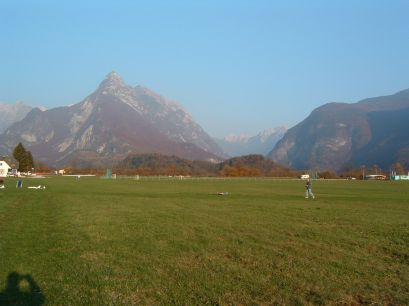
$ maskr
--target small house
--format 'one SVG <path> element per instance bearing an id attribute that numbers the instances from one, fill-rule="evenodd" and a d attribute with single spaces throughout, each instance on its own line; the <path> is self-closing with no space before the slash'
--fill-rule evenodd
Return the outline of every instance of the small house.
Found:
<path id="1" fill-rule="evenodd" d="M 7 177 L 8 172 L 12 169 L 11 168 L 5 161 L 0 161 L 0 177 Z"/>

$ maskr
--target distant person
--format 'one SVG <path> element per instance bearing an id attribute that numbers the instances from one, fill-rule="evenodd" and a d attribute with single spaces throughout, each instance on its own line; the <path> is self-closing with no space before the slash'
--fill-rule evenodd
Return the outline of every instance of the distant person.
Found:
<path id="1" fill-rule="evenodd" d="M 22 188 L 23 184 L 22 180 L 18 180 L 16 184 L 16 188 Z"/>
<path id="2" fill-rule="evenodd" d="M 306 187 L 305 198 L 307 198 L 307 199 L 311 196 L 314 200 L 315 198 L 315 197 L 312 191 L 312 184 L 309 178 L 306 182 L 305 187 Z"/>

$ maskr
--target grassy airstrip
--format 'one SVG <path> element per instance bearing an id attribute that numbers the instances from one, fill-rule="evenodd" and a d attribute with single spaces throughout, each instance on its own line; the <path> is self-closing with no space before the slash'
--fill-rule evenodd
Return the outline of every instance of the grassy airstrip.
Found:
<path id="1" fill-rule="evenodd" d="M 138 304 L 177 305 L 258 305 L 381 304 L 409 305 L 409 182 L 316 181 L 312 187 L 317 199 L 305 200 L 303 182 L 260 179 L 239 179 L 137 180 L 127 179 L 107 180 L 96 178 L 55 177 L 43 179 L 24 179 L 24 189 L 15 189 L 15 179 L 6 179 L 6 189 L 0 189 L 0 305 L 134 305 Z M 46 190 L 33 190 L 25 188 L 29 185 L 46 185 Z M 216 192 L 230 192 L 225 196 L 217 196 Z"/>

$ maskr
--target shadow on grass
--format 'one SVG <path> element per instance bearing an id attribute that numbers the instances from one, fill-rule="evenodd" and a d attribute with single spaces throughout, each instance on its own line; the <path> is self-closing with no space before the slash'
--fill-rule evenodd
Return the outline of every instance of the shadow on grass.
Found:
<path id="1" fill-rule="evenodd" d="M 15 306 L 19 305 L 30 306 L 39 306 L 44 304 L 45 298 L 36 282 L 34 280 L 29 274 L 20 274 L 16 272 L 10 272 L 7 278 L 7 284 L 5 289 L 0 292 L 0 306 Z"/>

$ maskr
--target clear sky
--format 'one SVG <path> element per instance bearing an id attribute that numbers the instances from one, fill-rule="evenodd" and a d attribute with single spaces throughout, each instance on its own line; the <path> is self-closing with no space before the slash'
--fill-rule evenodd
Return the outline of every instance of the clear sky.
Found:
<path id="1" fill-rule="evenodd" d="M 106 74 L 113 70 L 119 73 L 129 85 L 144 85 L 160 94 L 179 102 L 210 135 L 220 137 L 232 133 L 253 135 L 264 129 L 281 125 L 292 126 L 305 118 L 315 107 L 331 101 L 354 102 L 367 97 L 391 94 L 409 87 L 409 0 L 320 0 L 290 1 L 236 0 L 232 1 L 214 0 L 87 1 L 0 0 L 0 101 L 10 103 L 20 100 L 29 104 L 50 108 L 79 102 L 96 88 Z"/>

